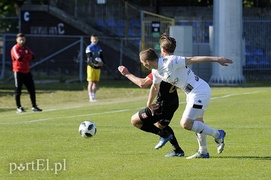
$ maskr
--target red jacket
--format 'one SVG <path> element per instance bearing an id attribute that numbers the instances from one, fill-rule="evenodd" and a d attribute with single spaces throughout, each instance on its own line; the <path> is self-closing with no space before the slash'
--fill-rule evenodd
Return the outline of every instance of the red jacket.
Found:
<path id="1" fill-rule="evenodd" d="M 30 72 L 30 63 L 29 63 L 33 58 L 34 56 L 30 49 L 28 47 L 22 46 L 22 47 L 18 44 L 17 44 L 13 46 L 11 50 L 11 55 L 13 70 L 13 72 L 17 72 L 26 73 Z"/>

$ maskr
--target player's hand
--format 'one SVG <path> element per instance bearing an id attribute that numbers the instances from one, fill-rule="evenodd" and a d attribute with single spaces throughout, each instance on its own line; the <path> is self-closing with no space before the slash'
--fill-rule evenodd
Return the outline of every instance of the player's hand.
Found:
<path id="1" fill-rule="evenodd" d="M 151 110 L 152 116 L 154 116 L 155 112 L 155 111 L 159 109 L 159 104 L 151 104 L 150 107 L 147 107 Z"/>
<path id="2" fill-rule="evenodd" d="M 19 57 L 18 60 L 20 62 L 22 62 L 24 57 L 23 55 Z"/>
<path id="3" fill-rule="evenodd" d="M 153 110 L 155 111 L 155 110 L 159 109 L 159 104 L 153 104 L 151 105 Z"/>
<path id="4" fill-rule="evenodd" d="M 232 64 L 234 62 L 231 60 L 223 57 L 219 57 L 218 59 L 218 63 L 223 66 L 228 66 L 228 64 Z"/>
<path id="5" fill-rule="evenodd" d="M 152 116 L 154 116 L 154 112 L 155 110 L 152 104 L 146 106 L 150 109 Z"/>
<path id="6" fill-rule="evenodd" d="M 118 69 L 121 74 L 125 76 L 125 75 L 130 74 L 130 73 L 126 67 L 124 66 L 119 66 Z"/>

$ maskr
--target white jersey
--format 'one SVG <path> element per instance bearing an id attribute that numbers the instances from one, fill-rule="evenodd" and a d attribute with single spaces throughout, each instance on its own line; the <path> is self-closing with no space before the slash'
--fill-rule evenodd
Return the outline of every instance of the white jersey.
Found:
<path id="1" fill-rule="evenodd" d="M 152 69 L 153 79 L 153 83 L 157 84 L 163 81 L 170 83 L 175 86 L 181 89 L 186 93 L 187 93 L 191 92 L 194 88 L 198 87 L 201 83 L 205 83 L 204 81 L 194 74 L 194 73 L 190 68 L 185 65 L 185 57 L 172 55 L 171 56 L 167 56 L 162 58 L 159 58 L 158 63 L 158 69 Z"/>

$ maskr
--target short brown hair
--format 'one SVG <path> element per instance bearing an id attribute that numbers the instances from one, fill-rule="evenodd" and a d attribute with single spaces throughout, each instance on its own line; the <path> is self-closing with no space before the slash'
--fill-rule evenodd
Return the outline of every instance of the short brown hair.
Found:
<path id="1" fill-rule="evenodd" d="M 91 37 L 98 37 L 98 35 L 96 34 L 91 34 Z"/>
<path id="2" fill-rule="evenodd" d="M 163 34 L 161 34 L 159 42 L 160 43 L 160 47 L 164 48 L 168 53 L 174 53 L 176 46 L 176 42 L 175 38 L 167 36 L 164 32 Z"/>
<path id="3" fill-rule="evenodd" d="M 154 61 L 158 60 L 158 57 L 154 50 L 151 48 L 144 50 L 140 52 L 139 57 L 140 55 L 140 60 L 147 61 L 145 60 Z"/>
<path id="4" fill-rule="evenodd" d="M 25 37 L 25 34 L 23 33 L 18 33 L 16 37 L 18 38 L 19 37 Z"/>

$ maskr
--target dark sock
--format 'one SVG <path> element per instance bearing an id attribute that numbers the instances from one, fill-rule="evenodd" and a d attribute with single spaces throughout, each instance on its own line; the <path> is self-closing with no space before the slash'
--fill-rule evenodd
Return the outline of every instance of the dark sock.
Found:
<path id="1" fill-rule="evenodd" d="M 152 133 L 158 135 L 158 134 L 160 131 L 160 129 L 154 125 L 153 124 L 143 123 L 142 128 L 141 126 L 141 130 L 143 130 L 143 131 Z"/>
<path id="2" fill-rule="evenodd" d="M 160 137 L 165 138 L 169 136 L 170 134 L 167 130 L 163 129 L 160 129 L 159 133 L 158 134 Z"/>
<path id="3" fill-rule="evenodd" d="M 174 134 L 174 132 L 170 126 L 167 126 L 163 129 L 165 130 L 171 134 L 173 135 L 173 137 L 170 141 L 170 142 L 172 146 L 174 151 L 179 152 L 183 152 L 183 151 L 179 145 L 177 140 Z"/>

